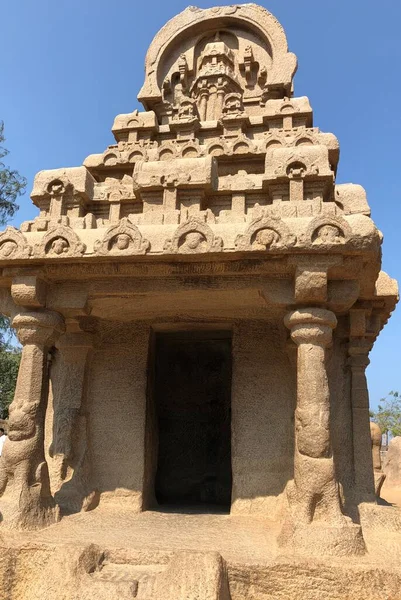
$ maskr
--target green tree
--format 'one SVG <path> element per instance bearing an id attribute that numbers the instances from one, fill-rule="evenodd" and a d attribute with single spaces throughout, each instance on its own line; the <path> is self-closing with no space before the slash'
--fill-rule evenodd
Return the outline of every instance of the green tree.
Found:
<path id="1" fill-rule="evenodd" d="M 21 351 L 16 348 L 8 350 L 0 350 L 0 418 L 4 419 L 8 417 L 8 409 L 13 399 L 15 390 L 18 373 L 21 357 Z"/>
<path id="2" fill-rule="evenodd" d="M 16 203 L 17 198 L 25 192 L 27 182 L 25 178 L 20 175 L 18 171 L 11 169 L 4 164 L 3 159 L 9 152 L 2 145 L 5 140 L 4 133 L 4 122 L 0 121 L 0 224 L 5 225 L 9 219 L 11 219 L 19 207 Z"/>
<path id="3" fill-rule="evenodd" d="M 390 391 L 388 395 L 380 400 L 377 411 L 371 411 L 370 414 L 373 419 L 379 426 L 385 436 L 385 443 L 388 447 L 389 436 L 394 437 L 401 435 L 401 394 L 397 391 Z"/>
<path id="4" fill-rule="evenodd" d="M 21 355 L 20 350 L 13 340 L 12 330 L 9 319 L 7 317 L 0 315 L 0 417 L 5 419 L 8 415 L 8 407 L 13 398 Z M 25 192 L 27 180 L 17 171 L 11 169 L 3 163 L 4 157 L 8 155 L 8 150 L 2 145 L 5 140 L 4 133 L 4 123 L 0 120 L 0 225 L 4 225 L 12 218 L 19 207 L 16 203 L 17 198 Z"/>

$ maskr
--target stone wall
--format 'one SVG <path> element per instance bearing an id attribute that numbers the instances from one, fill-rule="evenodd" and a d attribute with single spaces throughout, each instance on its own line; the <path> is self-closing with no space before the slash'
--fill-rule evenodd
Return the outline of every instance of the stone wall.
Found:
<path id="1" fill-rule="evenodd" d="M 145 455 L 145 426 L 147 367 L 149 328 L 126 326 L 127 339 L 116 338 L 99 344 L 95 349 L 90 372 L 88 405 L 90 413 L 90 436 L 91 458 L 93 466 L 93 485 L 102 495 L 104 501 L 109 496 L 128 497 L 132 510 L 142 509 L 142 497 Z M 112 419 L 113 426 L 109 427 Z"/>
<path id="2" fill-rule="evenodd" d="M 293 477 L 293 415 L 296 398 L 295 365 L 291 363 L 286 351 L 284 327 L 269 323 L 244 321 L 235 327 L 233 345 L 232 418 L 232 451 L 233 483 L 232 512 L 236 514 L 259 513 L 274 518 L 279 507 L 277 497 L 284 492 L 287 481 Z"/>

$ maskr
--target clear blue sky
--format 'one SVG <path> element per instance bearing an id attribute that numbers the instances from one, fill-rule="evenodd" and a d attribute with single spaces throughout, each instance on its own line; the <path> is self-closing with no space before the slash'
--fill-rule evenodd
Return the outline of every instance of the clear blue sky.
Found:
<path id="1" fill-rule="evenodd" d="M 149 0 L 142 2 L 130 0 L 1 0 L 3 59 L 1 73 L 0 118 L 5 121 L 9 163 L 27 177 L 31 189 L 34 175 L 38 170 L 79 165 L 87 155 L 103 151 L 113 140 L 110 130 L 115 114 L 130 112 L 139 106 L 136 97 L 142 84 L 144 57 L 153 36 L 166 21 L 185 8 L 191 0 Z M 374 220 L 384 234 L 383 269 L 401 282 L 400 239 L 401 207 L 399 185 L 400 167 L 401 115 L 399 101 L 401 94 L 400 66 L 401 62 L 401 0 L 337 0 L 330 2 L 319 0 L 273 0 L 261 3 L 281 21 L 287 33 L 290 49 L 298 55 L 299 68 L 295 81 L 295 95 L 308 95 L 314 110 L 315 124 L 323 130 L 335 133 L 340 140 L 341 154 L 338 182 L 360 183 L 366 188 Z M 368 376 L 372 406 L 391 389 L 401 390 L 401 308 L 383 331 L 372 353 Z M 27 194 L 20 202 L 21 207 L 14 224 L 33 217 L 36 213 Z M 201 9 L 223 3 L 203 0 L 197 4 Z"/>

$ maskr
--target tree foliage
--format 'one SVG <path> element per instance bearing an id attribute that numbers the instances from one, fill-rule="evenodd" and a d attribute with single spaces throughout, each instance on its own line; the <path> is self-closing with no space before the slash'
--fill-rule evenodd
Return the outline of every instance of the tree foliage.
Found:
<path id="1" fill-rule="evenodd" d="M 26 184 L 26 179 L 20 175 L 18 171 L 11 169 L 4 164 L 3 159 L 9 152 L 2 145 L 5 140 L 4 133 L 4 123 L 0 120 L 0 224 L 3 225 L 15 214 L 19 207 L 16 203 L 16 199 L 25 192 Z"/>
<path id="2" fill-rule="evenodd" d="M 374 422 L 378 424 L 386 438 L 388 441 L 388 436 L 395 437 L 401 435 L 401 394 L 397 391 L 390 391 L 388 395 L 380 400 L 377 411 L 371 411 L 370 415 L 373 418 Z"/>
<path id="3" fill-rule="evenodd" d="M 0 416 L 3 420 L 8 417 L 8 409 L 13 399 L 15 390 L 18 373 L 21 357 L 21 351 L 16 348 L 9 350 L 0 350 Z"/>
<path id="4" fill-rule="evenodd" d="M 0 314 L 0 417 L 5 419 L 8 415 L 8 409 L 9 405 L 13 399 L 21 356 L 21 352 L 14 342 L 12 330 L 9 319 Z M 5 140 L 4 133 L 4 123 L 0 120 L 0 225 L 5 225 L 8 220 L 12 218 L 19 207 L 16 203 L 17 198 L 25 192 L 26 184 L 26 179 L 20 175 L 18 171 L 11 169 L 4 164 L 3 160 L 8 154 L 8 150 L 2 145 Z"/>

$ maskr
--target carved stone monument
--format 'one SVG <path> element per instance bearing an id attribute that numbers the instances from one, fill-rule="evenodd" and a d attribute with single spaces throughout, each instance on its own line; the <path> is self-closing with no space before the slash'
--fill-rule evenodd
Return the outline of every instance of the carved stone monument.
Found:
<path id="1" fill-rule="evenodd" d="M 40 214 L 34 219 L 0 233 L 1 311 L 10 316 L 23 347 L 16 394 L 10 409 L 9 433 L 0 462 L 0 588 L 12 599 L 167 598 L 172 600 L 288 598 L 316 599 L 399 598 L 401 538 L 391 541 L 391 561 L 377 540 L 377 531 L 401 532 L 401 518 L 397 508 L 376 505 L 371 446 L 368 391 L 365 374 L 369 352 L 398 301 L 397 283 L 381 270 L 381 234 L 370 217 L 365 191 L 358 184 L 335 184 L 340 150 L 336 137 L 315 127 L 308 98 L 293 96 L 293 79 L 298 64 L 279 22 L 261 6 L 248 4 L 201 9 L 192 6 L 166 24 L 153 40 L 146 57 L 145 82 L 138 96 L 145 110 L 117 116 L 112 129 L 116 141 L 102 153 L 89 156 L 80 167 L 43 171 L 36 176 L 31 197 Z"/>
<path id="2" fill-rule="evenodd" d="M 375 493 L 378 498 L 380 497 L 380 492 L 386 477 L 385 473 L 383 472 L 381 456 L 382 438 L 382 432 L 378 424 L 371 421 L 370 423 L 370 427 L 372 446 L 372 457 L 374 474 L 375 488 Z"/>

